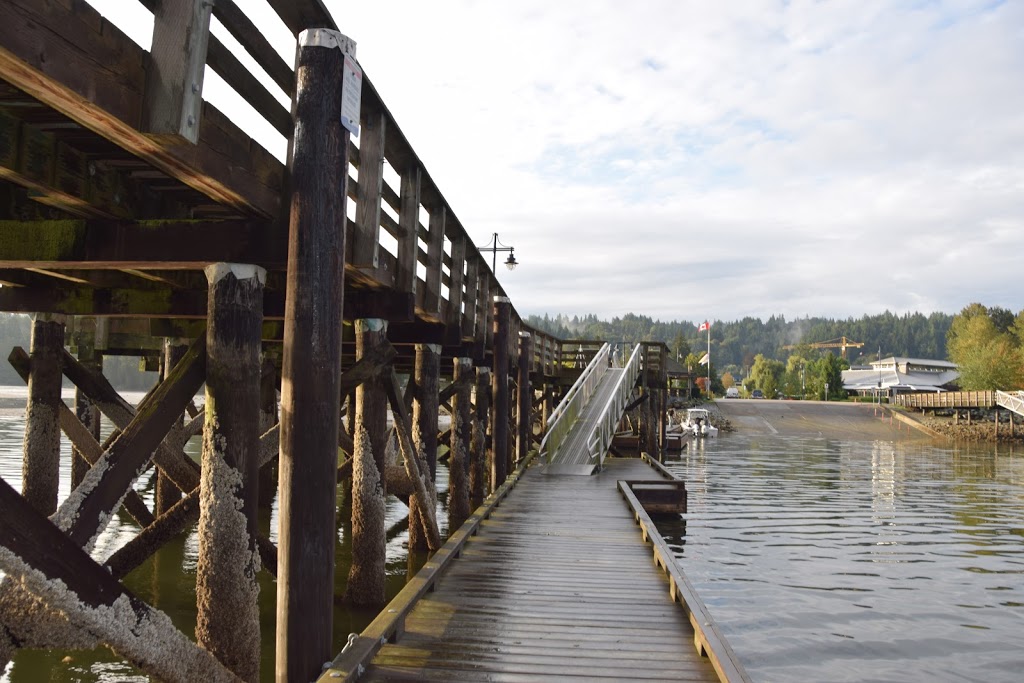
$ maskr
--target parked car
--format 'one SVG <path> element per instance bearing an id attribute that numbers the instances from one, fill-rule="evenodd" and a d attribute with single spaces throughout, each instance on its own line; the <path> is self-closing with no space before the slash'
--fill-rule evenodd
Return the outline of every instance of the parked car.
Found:
<path id="1" fill-rule="evenodd" d="M 738 388 L 734 387 L 730 387 L 726 389 L 725 398 L 729 399 L 732 398 L 739 398 L 740 394 Z"/>
<path id="2" fill-rule="evenodd" d="M 751 394 L 751 397 L 755 399 L 763 399 L 764 397 L 762 390 L 758 389 L 754 389 Z"/>

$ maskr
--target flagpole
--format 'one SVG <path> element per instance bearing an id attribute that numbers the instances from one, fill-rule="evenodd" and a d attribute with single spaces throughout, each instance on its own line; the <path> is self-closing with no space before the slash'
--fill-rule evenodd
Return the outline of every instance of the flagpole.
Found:
<path id="1" fill-rule="evenodd" d="M 707 333 L 707 353 L 708 357 L 707 372 L 707 391 L 709 398 L 712 397 L 711 386 L 711 381 L 710 370 L 711 366 L 710 351 L 710 323 L 706 321 Z"/>

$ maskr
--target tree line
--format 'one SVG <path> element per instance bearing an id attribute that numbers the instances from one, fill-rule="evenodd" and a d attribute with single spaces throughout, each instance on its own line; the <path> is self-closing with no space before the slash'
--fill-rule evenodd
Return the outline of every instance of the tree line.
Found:
<path id="1" fill-rule="evenodd" d="M 850 349 L 850 362 L 855 365 L 874 360 L 880 351 L 883 357 L 894 355 L 921 358 L 946 359 L 946 335 L 953 317 L 943 313 L 910 313 L 899 315 L 887 311 L 881 314 L 843 319 L 808 317 L 788 320 L 783 316 L 772 316 L 765 321 L 749 316 L 735 321 L 710 321 L 711 360 L 716 366 L 737 376 L 746 376 L 758 355 L 784 361 L 796 351 L 785 347 L 845 337 L 865 344 L 861 349 Z M 662 321 L 631 313 L 605 322 L 592 315 L 570 317 L 563 315 L 527 316 L 527 324 L 563 339 L 587 339 L 624 342 L 632 344 L 642 341 L 663 341 L 680 360 L 689 354 L 706 352 L 708 342 L 706 332 L 697 332 L 701 321 Z"/>

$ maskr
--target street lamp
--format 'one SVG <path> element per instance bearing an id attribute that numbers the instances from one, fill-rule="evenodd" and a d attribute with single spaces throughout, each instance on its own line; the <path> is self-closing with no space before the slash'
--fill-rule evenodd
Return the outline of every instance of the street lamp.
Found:
<path id="1" fill-rule="evenodd" d="M 514 270 L 518 264 L 514 255 L 514 247 L 503 245 L 498 238 L 498 233 L 493 233 L 492 240 L 486 245 L 477 248 L 482 252 L 492 251 L 492 273 L 496 272 L 496 256 L 497 252 L 509 252 L 509 256 L 504 262 L 505 266 L 510 270 Z"/>

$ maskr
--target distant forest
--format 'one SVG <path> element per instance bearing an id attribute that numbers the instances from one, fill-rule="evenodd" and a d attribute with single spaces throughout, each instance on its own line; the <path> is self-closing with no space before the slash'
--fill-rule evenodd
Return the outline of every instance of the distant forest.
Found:
<path id="1" fill-rule="evenodd" d="M 782 347 L 835 339 L 844 336 L 865 346 L 848 350 L 848 360 L 853 366 L 876 359 L 880 350 L 883 358 L 891 355 L 935 359 L 947 359 L 946 338 L 954 316 L 942 313 L 897 315 L 887 311 L 881 314 L 841 320 L 816 317 L 802 318 L 788 321 L 782 316 L 772 316 L 766 321 L 750 317 L 731 322 L 711 321 L 711 355 L 714 366 L 721 371 L 745 370 L 751 368 L 757 354 L 784 361 L 791 352 Z M 664 322 L 642 315 L 629 314 L 606 322 L 594 316 L 529 316 L 526 321 L 528 325 L 564 339 L 581 339 L 635 343 L 642 341 L 662 341 L 681 359 L 692 353 L 702 354 L 707 347 L 707 332 L 698 332 L 699 321 Z"/>
<path id="2" fill-rule="evenodd" d="M 758 354 L 783 361 L 790 353 L 784 346 L 829 340 L 844 336 L 865 346 L 848 351 L 848 361 L 854 365 L 874 360 L 880 348 L 883 357 L 891 355 L 938 359 L 947 359 L 946 338 L 954 316 L 942 313 L 897 315 L 888 312 L 856 319 L 804 318 L 788 321 L 783 316 L 772 316 L 766 321 L 750 317 L 731 322 L 711 321 L 711 354 L 714 367 L 720 372 L 729 371 L 744 377 Z M 697 331 L 700 322 L 680 321 L 665 322 L 641 315 L 628 314 L 608 321 L 598 319 L 596 315 L 576 316 L 528 316 L 526 324 L 564 339 L 582 339 L 636 343 L 640 341 L 662 341 L 682 360 L 690 353 L 701 355 L 707 347 L 706 333 Z M 116 388 L 130 390 L 147 390 L 156 382 L 156 373 L 139 371 L 137 357 L 106 356 L 104 362 L 104 373 Z M 30 343 L 30 321 L 27 315 L 0 313 L 0 348 L 9 350 L 16 345 L 28 350 Z M 7 362 L 0 362 L 0 384 L 21 385 L 22 381 Z"/>
<path id="3" fill-rule="evenodd" d="M 0 364 L 0 385 L 24 386 L 24 383 L 7 361 L 7 356 L 14 347 L 20 346 L 29 352 L 31 332 L 31 322 L 29 316 L 22 314 L 0 313 L 0 349 L 4 350 Z M 151 388 L 157 380 L 157 373 L 139 371 L 139 358 L 130 356 L 105 356 L 103 373 L 114 387 L 121 390 L 145 391 Z M 64 386 L 70 386 L 70 382 L 65 379 Z"/>

